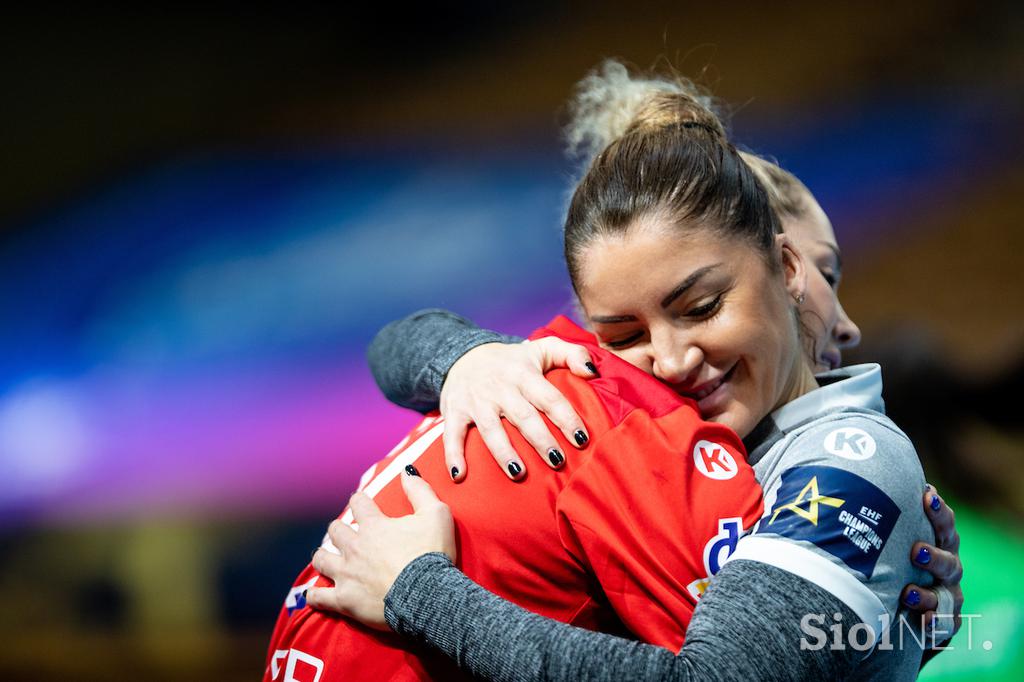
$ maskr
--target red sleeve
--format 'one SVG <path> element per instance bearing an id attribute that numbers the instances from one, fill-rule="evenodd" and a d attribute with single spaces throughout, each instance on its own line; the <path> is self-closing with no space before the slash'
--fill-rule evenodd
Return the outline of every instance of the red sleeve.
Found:
<path id="1" fill-rule="evenodd" d="M 559 531 L 563 544 L 595 575 L 617 615 L 641 640 L 679 650 L 699 594 L 726 556 L 733 551 L 740 535 L 762 516 L 762 494 L 738 437 L 722 426 L 701 421 L 695 408 L 688 404 L 658 418 L 642 410 L 634 410 L 614 428 L 594 440 L 588 460 L 558 498 Z"/>

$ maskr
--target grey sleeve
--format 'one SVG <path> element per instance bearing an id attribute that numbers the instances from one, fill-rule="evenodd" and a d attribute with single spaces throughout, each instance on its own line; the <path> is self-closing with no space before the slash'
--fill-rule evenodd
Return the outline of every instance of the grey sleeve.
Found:
<path id="1" fill-rule="evenodd" d="M 839 595 L 843 580 L 860 586 L 865 608 L 853 607 L 872 625 L 883 625 L 882 618 L 894 623 L 900 612 L 900 596 L 906 583 L 931 586 L 932 576 L 909 562 L 912 545 L 920 539 L 932 543 L 935 535 L 923 510 L 921 497 L 925 488 L 925 478 L 911 441 L 883 414 L 840 411 L 823 417 L 790 437 L 776 463 L 758 476 L 765 493 L 765 514 L 752 535 L 739 542 L 736 556 L 787 568 L 786 557 L 809 566 L 801 556 L 807 550 L 828 563 L 803 576 Z M 818 506 L 815 523 L 792 511 L 798 508 L 810 508 L 809 493 L 801 493 L 813 478 L 815 494 L 840 506 Z M 877 613 L 869 619 L 865 614 L 873 608 Z"/>
<path id="2" fill-rule="evenodd" d="M 377 384 L 387 399 L 396 404 L 425 413 L 438 408 L 440 393 L 445 378 L 452 365 L 464 354 L 477 346 L 492 342 L 517 343 L 523 339 L 480 328 L 470 321 L 448 311 L 437 309 L 425 309 L 390 323 L 378 332 L 368 348 L 369 367 Z"/>
<path id="3" fill-rule="evenodd" d="M 839 679 L 848 676 L 863 655 L 849 647 L 836 651 L 823 642 L 834 614 L 839 613 L 847 623 L 858 621 L 856 615 L 833 595 L 792 574 L 757 562 L 735 561 L 725 564 L 699 602 L 687 632 L 686 643 L 677 655 L 664 648 L 578 628 L 528 612 L 473 583 L 443 555 L 435 553 L 419 557 L 404 570 L 385 598 L 385 614 L 388 624 L 400 634 L 437 649 L 475 676 L 498 682 L 575 679 L 602 680 L 762 680 Z M 820 634 L 805 631 L 805 614 L 822 614 Z"/>

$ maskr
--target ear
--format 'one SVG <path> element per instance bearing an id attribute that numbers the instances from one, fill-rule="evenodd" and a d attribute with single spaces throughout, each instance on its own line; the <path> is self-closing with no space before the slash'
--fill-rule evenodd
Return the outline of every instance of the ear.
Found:
<path id="1" fill-rule="evenodd" d="M 783 233 L 775 236 L 775 245 L 782 268 L 786 290 L 792 299 L 798 300 L 805 295 L 807 286 L 806 265 L 802 255 L 788 236 Z"/>

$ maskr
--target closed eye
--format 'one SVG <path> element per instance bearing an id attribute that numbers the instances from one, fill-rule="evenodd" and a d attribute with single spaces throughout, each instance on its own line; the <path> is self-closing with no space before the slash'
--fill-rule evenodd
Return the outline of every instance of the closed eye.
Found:
<path id="1" fill-rule="evenodd" d="M 720 305 L 723 296 L 720 294 L 707 303 L 692 309 L 686 313 L 686 317 L 699 318 L 708 317 L 716 311 Z"/>
<path id="2" fill-rule="evenodd" d="M 643 336 L 643 332 L 639 332 L 639 331 L 625 338 L 606 342 L 606 345 L 611 348 L 618 349 L 624 348 L 636 342 Z"/>

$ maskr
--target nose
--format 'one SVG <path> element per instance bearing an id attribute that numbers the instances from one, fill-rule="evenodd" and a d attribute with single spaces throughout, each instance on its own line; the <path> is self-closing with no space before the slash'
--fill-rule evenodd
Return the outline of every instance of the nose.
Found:
<path id="1" fill-rule="evenodd" d="M 839 317 L 837 323 L 833 331 L 833 335 L 839 348 L 844 349 L 853 348 L 860 344 L 861 338 L 861 332 L 857 325 L 850 319 L 841 305 L 837 302 Z"/>
<path id="2" fill-rule="evenodd" d="M 674 385 L 679 384 L 685 385 L 693 383 L 697 376 L 704 361 L 704 355 L 702 349 L 696 344 L 677 333 L 667 332 L 659 334 L 652 334 L 653 364 L 653 375 L 663 382 Z"/>

